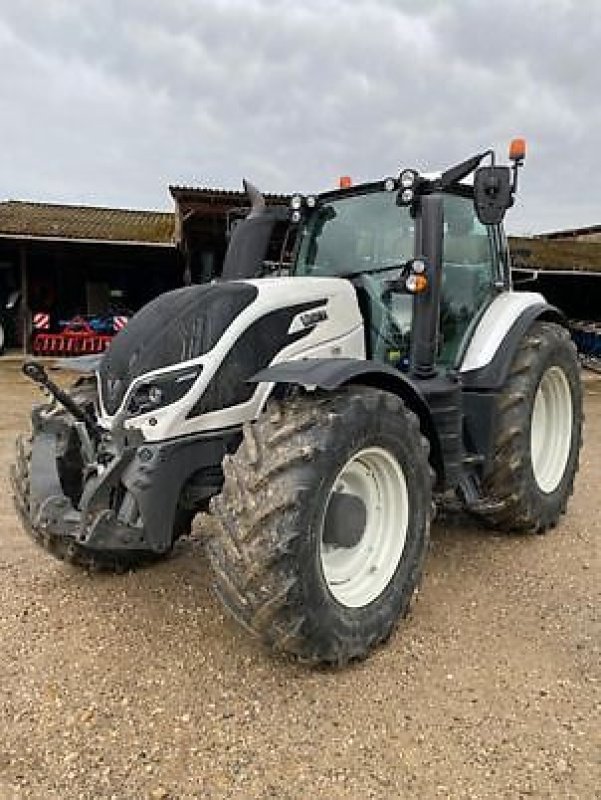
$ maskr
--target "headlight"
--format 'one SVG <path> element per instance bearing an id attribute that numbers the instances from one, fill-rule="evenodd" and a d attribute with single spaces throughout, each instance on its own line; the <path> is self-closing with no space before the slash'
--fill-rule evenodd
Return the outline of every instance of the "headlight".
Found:
<path id="1" fill-rule="evenodd" d="M 137 415 L 155 410 L 175 402 L 183 397 L 189 390 L 202 371 L 199 366 L 185 369 L 176 370 L 152 377 L 140 383 L 135 389 L 128 400 L 127 409 L 130 415 Z"/>
<path id="2" fill-rule="evenodd" d="M 291 221 L 294 223 L 299 223 L 301 219 L 301 214 L 300 210 L 294 210 L 291 214 Z"/>
<path id="3" fill-rule="evenodd" d="M 394 191 L 396 187 L 396 182 L 394 178 L 390 177 L 389 177 L 385 179 L 384 184 L 385 191 L 390 192 Z"/>
<path id="4" fill-rule="evenodd" d="M 306 199 L 306 203 L 307 207 L 312 208 L 316 206 L 317 202 L 317 198 L 313 195 L 309 195 Z"/>
<path id="5" fill-rule="evenodd" d="M 296 194 L 292 196 L 290 202 L 290 206 L 293 211 L 297 211 L 301 209 L 303 201 L 302 195 Z"/>
<path id="6" fill-rule="evenodd" d="M 408 204 L 412 202 L 414 198 L 414 190 L 407 188 L 402 191 L 401 196 L 401 200 L 404 204 Z"/>

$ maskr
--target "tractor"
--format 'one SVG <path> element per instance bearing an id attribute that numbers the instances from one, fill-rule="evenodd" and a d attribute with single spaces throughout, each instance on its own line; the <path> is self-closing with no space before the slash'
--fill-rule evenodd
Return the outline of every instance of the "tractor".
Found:
<path id="1" fill-rule="evenodd" d="M 403 169 L 396 176 L 313 195 L 293 194 L 289 206 L 268 207 L 259 191 L 246 184 L 252 210 L 232 231 L 221 279 L 164 293 L 142 308 L 69 391 L 57 385 L 38 362 L 26 362 L 23 371 L 49 393 L 50 401 L 33 409 L 31 435 L 19 439 L 11 477 L 16 507 L 27 531 L 53 555 L 89 569 L 125 570 L 165 557 L 202 511 L 197 530 L 204 528 L 216 593 L 234 618 L 271 648 L 308 662 L 341 665 L 364 657 L 387 638 L 408 610 L 422 574 L 434 510 L 451 502 L 497 531 L 543 534 L 556 525 L 572 493 L 582 439 L 582 390 L 576 353 L 563 314 L 537 293 L 513 292 L 503 218 L 514 201 L 526 144 L 513 140 L 509 164 L 497 164 L 493 150 L 484 151 L 439 174 Z M 290 267 L 264 275 L 263 262 L 275 225 L 285 220 L 296 242 Z"/>

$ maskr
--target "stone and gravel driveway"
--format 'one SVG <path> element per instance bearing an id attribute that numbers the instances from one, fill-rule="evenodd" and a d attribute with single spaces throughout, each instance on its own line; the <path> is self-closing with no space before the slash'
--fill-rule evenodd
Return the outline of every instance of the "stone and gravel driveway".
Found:
<path id="1" fill-rule="evenodd" d="M 12 508 L 7 477 L 16 432 L 24 429 L 37 391 L 20 376 L 17 361 L 0 360 L 0 799 L 94 799 L 273 798 L 277 800 L 395 798 L 434 800 L 438 798 L 567 798 L 591 800 L 601 797 L 601 380 L 587 379 L 585 444 L 575 497 L 561 526 L 546 537 L 504 537 L 456 521 L 435 527 L 424 583 L 410 616 L 391 639 L 368 660 L 343 671 L 310 669 L 271 656 L 226 617 L 212 594 L 201 538 L 209 518 L 198 520 L 196 540 L 180 542 L 173 559 L 152 568 L 118 577 L 90 576 L 52 560 L 23 535 Z"/>

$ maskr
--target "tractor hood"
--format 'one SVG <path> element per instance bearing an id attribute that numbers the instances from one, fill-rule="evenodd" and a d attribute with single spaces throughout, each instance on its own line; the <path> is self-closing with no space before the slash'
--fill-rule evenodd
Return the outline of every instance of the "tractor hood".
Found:
<path id="1" fill-rule="evenodd" d="M 163 294 L 142 308 L 114 340 L 102 359 L 98 369 L 101 399 L 107 413 L 112 416 L 119 408 L 131 383 L 137 378 L 150 372 L 193 360 L 211 350 L 235 318 L 254 301 L 258 293 L 256 287 L 239 281 L 259 275 L 274 225 L 288 213 L 281 207 L 267 208 L 263 195 L 245 179 L 244 188 L 251 202 L 250 212 L 233 230 L 226 255 L 222 274 L 223 282 L 206 285 L 194 285 Z"/>
<path id="2" fill-rule="evenodd" d="M 272 388 L 268 383 L 257 386 L 251 377 L 272 363 L 299 358 L 365 358 L 365 344 L 363 323 L 354 286 L 346 279 L 319 277 L 278 277 L 189 287 L 162 295 L 136 314 L 107 350 L 97 373 L 101 427 L 114 432 L 138 430 L 145 441 L 153 441 L 218 429 L 235 427 L 257 416 Z"/>
<path id="3" fill-rule="evenodd" d="M 245 283 L 229 282 L 190 286 L 162 294 L 139 311 L 115 338 L 101 360 L 98 370 L 100 394 L 104 408 L 111 415 L 116 412 L 133 380 L 147 373 L 194 359 L 211 350 L 234 319 L 255 300 L 258 292 L 255 286 Z"/>

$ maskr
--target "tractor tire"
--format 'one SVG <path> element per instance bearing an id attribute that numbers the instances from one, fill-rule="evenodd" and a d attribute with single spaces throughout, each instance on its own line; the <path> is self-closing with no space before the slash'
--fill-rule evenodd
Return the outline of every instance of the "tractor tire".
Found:
<path id="1" fill-rule="evenodd" d="M 429 538 L 433 474 L 428 461 L 429 445 L 420 432 L 418 420 L 395 394 L 355 385 L 331 394 L 298 394 L 280 403 L 272 399 L 258 421 L 245 426 L 242 445 L 234 455 L 226 457 L 223 466 L 225 479 L 222 493 L 210 501 L 216 524 L 208 545 L 217 593 L 232 616 L 267 645 L 308 662 L 340 665 L 365 657 L 372 648 L 389 637 L 400 617 L 405 615 L 421 575 Z"/>
<path id="2" fill-rule="evenodd" d="M 576 350 L 567 330 L 560 325 L 549 322 L 537 322 L 529 329 L 515 356 L 504 388 L 498 401 L 494 447 L 490 472 L 483 481 L 483 500 L 475 514 L 487 525 L 507 532 L 544 533 L 554 527 L 565 510 L 574 485 L 582 440 L 583 408 L 582 388 Z"/>

